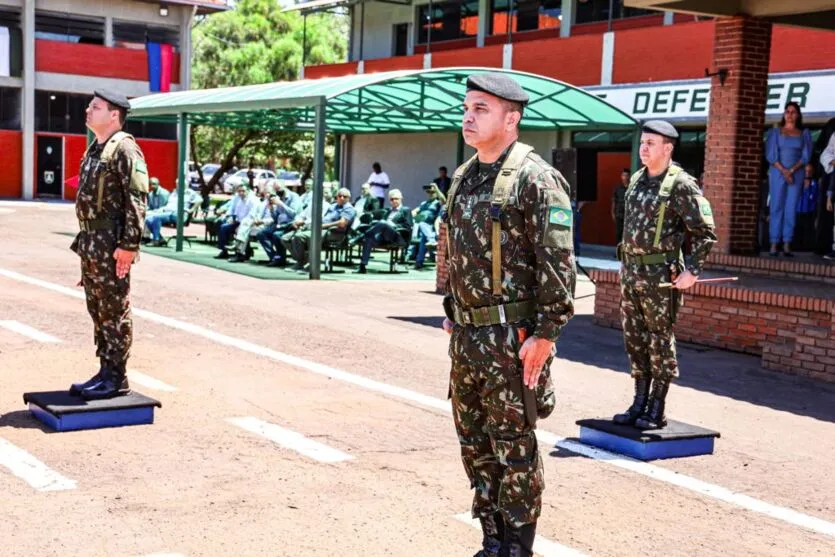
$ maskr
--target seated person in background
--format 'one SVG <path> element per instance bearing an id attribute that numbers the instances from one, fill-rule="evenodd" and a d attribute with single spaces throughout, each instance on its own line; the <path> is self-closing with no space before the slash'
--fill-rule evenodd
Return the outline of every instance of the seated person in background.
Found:
<path id="1" fill-rule="evenodd" d="M 165 225 L 176 225 L 177 219 L 178 191 L 174 190 L 167 198 L 165 206 L 147 212 L 145 218 L 145 225 L 143 233 L 143 241 L 146 243 L 150 241 L 156 246 L 161 246 L 165 245 L 161 235 L 161 227 Z M 185 213 L 189 213 L 202 203 L 202 197 L 196 192 L 190 189 L 186 189 L 184 208 Z"/>
<path id="2" fill-rule="evenodd" d="M 357 272 L 364 275 L 367 271 L 366 267 L 369 261 L 371 252 L 374 247 L 391 244 L 407 245 L 401 234 L 405 231 L 411 233 L 413 226 L 413 220 L 411 210 L 402 204 L 402 194 L 399 189 L 392 189 L 389 193 L 389 197 L 392 207 L 385 220 L 373 223 L 363 238 L 363 248 L 360 266 Z"/>
<path id="3" fill-rule="evenodd" d="M 159 209 L 163 207 L 167 204 L 170 193 L 165 189 L 160 187 L 159 179 L 155 177 L 151 177 L 149 181 L 149 190 L 147 202 L 147 210 L 149 211 Z"/>
<path id="4" fill-rule="evenodd" d="M 442 208 L 441 194 L 435 183 L 422 186 L 427 195 L 427 199 L 421 203 L 414 213 L 414 225 L 412 229 L 412 241 L 418 243 L 415 256 L 415 245 L 411 244 L 407 255 L 407 259 L 415 258 L 415 270 L 423 269 L 428 243 L 432 244 L 436 243 L 436 236 L 435 225 Z"/>
<path id="5" fill-rule="evenodd" d="M 357 213 L 356 217 L 352 225 L 352 230 L 357 230 L 360 226 L 362 214 L 371 214 L 376 210 L 382 209 L 379 199 L 371 195 L 371 185 L 365 182 L 361 187 L 360 196 L 352 203 Z"/>
<path id="6" fill-rule="evenodd" d="M 231 263 L 236 263 L 248 260 L 251 255 L 251 249 L 249 245 L 250 238 L 258 234 L 265 226 L 269 226 L 272 222 L 272 217 L 270 211 L 269 194 L 274 192 L 270 183 L 264 185 L 256 195 L 256 202 L 248 217 L 242 220 L 235 233 L 235 240 L 234 255 L 228 259 Z"/>
<path id="7" fill-rule="evenodd" d="M 233 198 L 228 212 L 223 215 L 221 219 L 218 234 L 218 248 L 222 251 L 214 258 L 219 259 L 227 259 L 229 254 L 226 247 L 242 221 L 247 218 L 257 205 L 257 197 L 249 191 L 248 181 L 244 180 L 236 189 L 236 194 Z"/>
<path id="8" fill-rule="evenodd" d="M 309 234 L 309 232 L 313 217 L 312 212 L 313 206 L 311 202 L 309 205 L 298 212 L 293 222 L 287 225 L 283 228 L 284 232 L 280 237 L 280 243 L 282 244 L 284 252 L 292 252 L 292 246 L 295 236 L 299 234 Z M 330 206 L 323 201 L 321 215 L 319 216 L 323 218 Z M 297 265 L 293 267 L 301 268 L 301 266 Z M 281 233 L 281 230 L 276 231 Z"/>
<path id="9" fill-rule="evenodd" d="M 301 201 L 302 211 L 312 204 L 313 184 L 312 179 L 305 180 L 304 187 L 300 187 L 300 193 L 299 193 Z"/>
<path id="10" fill-rule="evenodd" d="M 301 211 L 301 201 L 299 195 L 289 190 L 283 185 L 279 185 L 276 193 L 270 196 L 270 217 L 272 221 L 271 225 L 263 228 L 256 237 L 268 257 L 267 265 L 273 267 L 286 266 L 286 251 L 280 237 L 288 231 L 288 225 L 292 225 L 295 218 Z"/>
<path id="11" fill-rule="evenodd" d="M 439 169 L 439 176 L 433 180 L 433 183 L 438 186 L 440 193 L 445 196 L 449 189 L 451 185 L 451 179 L 448 175 L 448 171 L 446 166 L 441 166 Z"/>
<path id="12" fill-rule="evenodd" d="M 337 192 L 336 201 L 329 206 L 322 219 L 323 240 L 333 233 L 346 233 L 357 213 L 350 202 L 350 191 L 346 188 L 342 188 Z M 310 271 L 307 265 L 309 242 L 311 233 L 309 227 L 295 232 L 289 245 L 292 255 L 296 262 L 294 270 Z"/>

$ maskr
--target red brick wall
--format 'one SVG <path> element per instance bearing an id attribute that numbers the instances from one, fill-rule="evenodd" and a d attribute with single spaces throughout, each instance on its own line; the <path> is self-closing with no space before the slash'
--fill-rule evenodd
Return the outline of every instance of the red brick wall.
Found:
<path id="1" fill-rule="evenodd" d="M 679 340 L 763 356 L 763 367 L 796 375 L 805 376 L 835 383 L 835 305 L 832 301 L 807 297 L 702 284 L 695 287 L 685 295 L 685 304 L 681 309 L 674 333 Z M 617 271 L 592 270 L 591 275 L 596 284 L 594 323 L 601 325 L 621 329 L 620 306 L 620 288 Z"/>
<path id="2" fill-rule="evenodd" d="M 602 35 L 588 35 L 513 44 L 513 69 L 542 75 L 564 81 L 573 85 L 591 85 L 600 83 L 602 56 Z"/>
<path id="3" fill-rule="evenodd" d="M 0 130 L 0 167 L 2 167 L 2 172 L 0 172 L 0 198 L 22 198 L 22 131 Z"/>
<path id="4" fill-rule="evenodd" d="M 45 40 L 36 40 L 35 57 L 36 70 L 40 71 L 79 75 L 127 79 L 141 81 L 149 81 L 147 52 L 140 50 Z M 171 83 L 179 83 L 180 55 L 175 53 L 172 60 L 171 71 Z"/>
<path id="5" fill-rule="evenodd" d="M 711 67 L 713 56 L 714 22 L 685 23 L 668 26 L 620 31 L 615 33 L 613 72 L 612 78 L 614 83 L 624 83 L 703 78 L 705 68 Z M 663 43 L 664 55 L 658 57 L 658 47 Z"/>
<path id="6" fill-rule="evenodd" d="M 436 292 L 446 294 L 445 290 L 448 279 L 447 254 L 447 230 L 446 225 L 442 223 L 439 228 L 439 232 L 437 240 L 436 257 Z"/>
<path id="7" fill-rule="evenodd" d="M 770 23 L 747 17 L 723 18 L 716 21 L 713 68 L 727 68 L 730 74 L 723 86 L 715 76 L 712 82 L 705 160 L 705 193 L 711 199 L 719 242 L 718 250 L 722 253 L 755 253 L 757 248 L 757 228 L 760 169 L 771 29 Z"/>

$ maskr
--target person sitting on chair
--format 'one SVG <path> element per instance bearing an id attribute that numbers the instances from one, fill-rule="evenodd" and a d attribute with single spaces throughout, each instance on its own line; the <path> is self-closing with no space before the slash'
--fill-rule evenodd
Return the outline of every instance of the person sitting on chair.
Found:
<path id="1" fill-rule="evenodd" d="M 361 187 L 360 196 L 352 203 L 357 213 L 356 217 L 351 228 L 356 231 L 360 225 L 360 220 L 363 214 L 372 213 L 376 210 L 381 209 L 381 204 L 378 198 L 371 195 L 371 185 L 365 182 Z"/>
<path id="2" fill-rule="evenodd" d="M 162 226 L 167 225 L 176 225 L 177 220 L 178 193 L 176 189 L 167 197 L 167 202 L 163 207 L 147 212 L 145 218 L 145 226 L 143 234 L 143 240 L 147 240 L 151 242 L 153 246 L 163 246 L 167 243 L 162 239 L 161 230 Z M 186 189 L 184 209 L 186 214 L 190 213 L 194 208 L 202 203 L 202 197 L 196 192 L 190 189 Z"/>
<path id="3" fill-rule="evenodd" d="M 220 225 L 218 235 L 218 248 L 222 251 L 214 258 L 219 259 L 227 259 L 229 255 L 226 247 L 228 243 L 232 238 L 241 222 L 248 217 L 255 207 L 257 203 L 257 198 L 249 190 L 248 183 L 245 179 L 236 189 L 236 194 L 233 199 L 228 213 L 224 215 L 222 223 Z"/>
<path id="4" fill-rule="evenodd" d="M 435 243 L 436 237 L 435 224 L 440 214 L 442 207 L 442 194 L 435 183 L 422 186 L 427 195 L 427 199 L 421 203 L 414 213 L 414 225 L 412 231 L 412 241 L 417 243 L 417 250 L 414 244 L 410 245 L 407 259 L 415 258 L 415 270 L 423 269 L 428 243 Z"/>
<path id="5" fill-rule="evenodd" d="M 267 265 L 273 267 L 282 267 L 286 265 L 286 249 L 280 239 L 289 229 L 297 215 L 302 212 L 300 196 L 283 185 L 279 185 L 275 194 L 270 197 L 270 209 L 272 221 L 272 225 L 259 233 L 257 239 L 268 258 Z"/>
<path id="6" fill-rule="evenodd" d="M 373 223 L 363 237 L 363 248 L 360 266 L 356 272 L 362 274 L 367 273 L 367 267 L 372 249 L 378 246 L 392 244 L 406 246 L 406 241 L 403 237 L 403 231 L 410 233 L 413 227 L 413 220 L 411 210 L 402 204 L 402 193 L 397 189 L 392 189 L 389 193 L 389 197 L 392 207 L 386 219 Z"/>
<path id="7" fill-rule="evenodd" d="M 346 232 L 355 217 L 356 213 L 350 201 L 350 191 L 346 188 L 342 188 L 337 193 L 335 202 L 330 205 L 322 218 L 322 227 L 323 236 L 329 235 L 333 231 Z M 307 263 L 311 232 L 309 228 L 295 233 L 290 244 L 292 254 L 296 262 L 294 270 L 308 272 L 310 267 Z"/>

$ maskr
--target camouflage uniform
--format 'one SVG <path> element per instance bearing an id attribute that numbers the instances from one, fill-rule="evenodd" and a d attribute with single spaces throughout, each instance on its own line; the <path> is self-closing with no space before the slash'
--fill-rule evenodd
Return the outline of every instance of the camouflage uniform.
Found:
<path id="1" fill-rule="evenodd" d="M 613 212 L 615 216 L 616 244 L 622 243 L 623 233 L 625 210 L 625 196 L 627 188 L 620 182 L 615 188 L 612 199 Z"/>
<path id="2" fill-rule="evenodd" d="M 525 335 L 555 341 L 573 312 L 573 295 L 576 279 L 571 230 L 571 211 L 567 184 L 560 174 L 537 155 L 530 153 L 521 165 L 509 201 L 501 216 L 502 295 L 498 297 L 492 293 L 491 200 L 496 177 L 508 151 L 495 164 L 485 165 L 474 161 L 464 173 L 450 212 L 444 217 L 448 226 L 448 292 L 457 307 L 463 310 L 530 300 L 535 308 L 532 318 L 511 324 L 480 326 L 455 322 L 448 351 L 452 360 L 450 387 L 454 420 L 461 447 L 463 465 L 475 491 L 472 516 L 486 518 L 498 512 L 507 524 L 517 527 L 536 522 L 540 512 L 544 479 L 533 424 L 526 417 L 522 380 L 523 365 L 518 355 Z M 549 369 L 553 354 L 545 365 L 536 390 L 536 413 L 542 419 L 554 410 L 555 400 Z"/>
<path id="3" fill-rule="evenodd" d="M 632 376 L 636 378 L 648 373 L 655 377 L 668 378 L 677 377 L 679 372 L 677 364 L 673 326 L 681 292 L 671 288 L 659 288 L 660 283 L 669 281 L 682 271 L 683 265 L 679 255 L 686 231 L 691 234 L 693 250 L 688 268 L 695 276 L 700 273 L 710 251 L 716 240 L 710 204 L 702 195 L 694 178 L 681 170 L 677 176 L 670 194 L 661 232 L 659 245 L 655 248 L 656 224 L 660 207 L 659 188 L 667 172 L 651 179 L 644 170 L 642 176 L 627 191 L 623 242 L 621 246 L 623 263 L 620 273 L 622 300 L 621 310 L 625 344 L 630 361 Z M 665 262 L 645 264 L 635 257 L 661 253 L 668 254 Z"/>
<path id="4" fill-rule="evenodd" d="M 144 223 L 147 198 L 147 173 L 143 154 L 132 138 L 128 137 L 120 142 L 108 166 L 100 161 L 105 143 L 91 146 L 81 164 L 76 205 L 76 214 L 82 230 L 76 237 L 70 248 L 81 257 L 81 272 L 88 311 L 94 322 L 94 338 L 99 358 L 115 364 L 124 364 L 128 359 L 132 342 L 132 321 L 130 315 L 130 275 L 117 279 L 114 253 L 117 247 L 130 251 L 138 251 Z M 104 176 L 101 211 L 97 208 L 98 202 L 99 177 L 103 172 Z M 145 173 L 144 192 L 141 180 L 132 180 L 133 175 Z M 84 228 L 98 228 L 85 232 Z"/>

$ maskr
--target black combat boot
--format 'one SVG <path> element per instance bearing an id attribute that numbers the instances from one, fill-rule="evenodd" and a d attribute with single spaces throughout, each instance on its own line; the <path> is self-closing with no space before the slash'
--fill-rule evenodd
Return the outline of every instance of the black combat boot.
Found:
<path id="1" fill-rule="evenodd" d="M 497 512 L 487 517 L 480 517 L 480 521 L 483 533 L 482 550 L 475 554 L 474 557 L 498 557 L 504 534 L 504 521 L 501 513 Z"/>
<path id="2" fill-rule="evenodd" d="M 95 385 L 102 380 L 102 374 L 107 365 L 105 358 L 100 358 L 100 367 L 97 373 L 83 383 L 73 383 L 69 390 L 70 394 L 73 395 L 78 396 L 83 390 Z"/>
<path id="3" fill-rule="evenodd" d="M 125 362 L 114 364 L 110 363 L 105 369 L 102 374 L 102 379 L 97 383 L 81 391 L 81 397 L 87 400 L 107 399 L 128 394 L 130 389 L 126 373 Z"/>
<path id="4" fill-rule="evenodd" d="M 637 419 L 643 415 L 646 411 L 650 391 L 651 379 L 647 374 L 643 374 L 635 378 L 635 394 L 632 404 L 624 413 L 618 414 L 613 417 L 613 422 L 617 424 L 626 425 L 634 425 Z"/>
<path id="5" fill-rule="evenodd" d="M 505 536 L 499 553 L 499 557 L 533 557 L 533 546 L 535 537 L 536 523 L 532 523 L 516 528 L 508 524 L 505 525 Z"/>
<path id="6" fill-rule="evenodd" d="M 670 378 L 656 378 L 653 380 L 652 391 L 646 412 L 639 418 L 635 421 L 635 427 L 639 429 L 646 430 L 660 429 L 666 426 L 667 422 L 665 416 L 665 401 L 670 385 Z"/>

